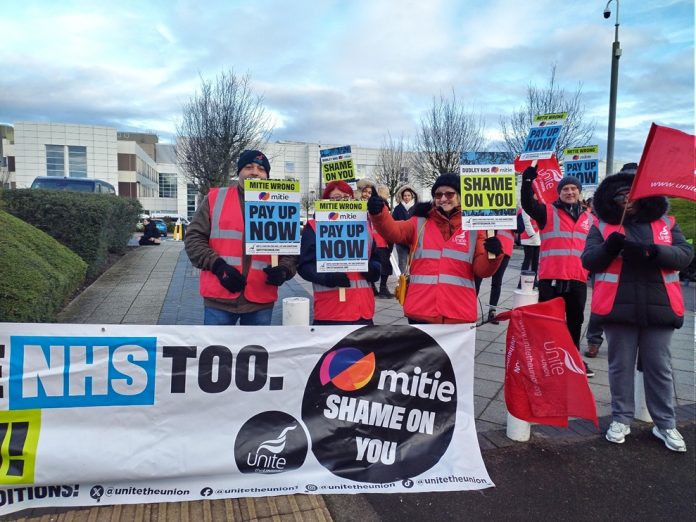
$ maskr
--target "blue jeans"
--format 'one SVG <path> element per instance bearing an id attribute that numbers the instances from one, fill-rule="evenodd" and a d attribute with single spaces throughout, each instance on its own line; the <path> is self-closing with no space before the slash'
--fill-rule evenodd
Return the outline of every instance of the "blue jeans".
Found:
<path id="1" fill-rule="evenodd" d="M 238 321 L 242 325 L 251 325 L 255 326 L 271 324 L 273 308 L 262 309 L 254 312 L 244 313 L 233 313 L 210 307 L 204 306 L 204 325 L 236 325 Z"/>

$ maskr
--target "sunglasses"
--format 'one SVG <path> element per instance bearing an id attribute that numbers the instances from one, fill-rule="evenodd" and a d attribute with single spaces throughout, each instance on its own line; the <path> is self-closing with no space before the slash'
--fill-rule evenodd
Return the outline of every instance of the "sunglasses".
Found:
<path id="1" fill-rule="evenodd" d="M 628 199 L 628 192 L 617 193 L 613 198 L 613 202 L 614 201 L 618 203 L 623 203 L 627 201 Z"/>
<path id="2" fill-rule="evenodd" d="M 352 199 L 351 197 L 346 195 L 347 196 L 335 196 L 328 198 L 332 201 L 347 201 Z"/>
<path id="3" fill-rule="evenodd" d="M 436 192 L 434 195 L 435 200 L 439 200 L 444 197 L 448 200 L 452 200 L 455 196 L 457 193 L 454 191 L 447 191 L 445 192 Z"/>

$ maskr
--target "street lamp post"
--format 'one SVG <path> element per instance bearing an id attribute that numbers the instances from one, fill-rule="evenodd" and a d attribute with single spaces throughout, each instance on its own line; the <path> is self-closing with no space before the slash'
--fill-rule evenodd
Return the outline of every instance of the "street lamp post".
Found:
<path id="1" fill-rule="evenodd" d="M 608 0 L 603 15 L 606 20 L 612 15 L 609 7 L 612 1 L 616 1 L 615 31 L 615 36 L 612 48 L 611 77 L 610 84 L 609 118 L 608 125 L 607 153 L 606 168 L 606 175 L 613 174 L 614 147 L 617 95 L 619 60 L 622 52 L 620 45 L 618 36 L 619 32 L 619 0 Z"/>

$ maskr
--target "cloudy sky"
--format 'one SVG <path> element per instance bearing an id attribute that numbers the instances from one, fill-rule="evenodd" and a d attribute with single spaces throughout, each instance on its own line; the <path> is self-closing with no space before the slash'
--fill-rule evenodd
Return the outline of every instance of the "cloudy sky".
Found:
<path id="1" fill-rule="evenodd" d="M 101 124 L 132 131 L 155 131 L 167 142 L 172 136 L 184 102 L 197 90 L 201 77 L 212 78 L 226 68 L 251 77 L 254 90 L 261 94 L 276 126 L 270 139 L 349 144 L 379 147 L 385 134 L 413 136 L 419 119 L 434 97 L 452 92 L 486 117 L 486 134 L 493 148 L 500 137 L 498 119 L 523 105 L 528 84 L 545 85 L 555 63 L 558 83 L 571 92 L 581 85 L 588 118 L 597 121 L 594 142 L 605 148 L 615 1 L 609 21 L 602 16 L 606 0 L 492 0 L 484 1 L 458 0 L 219 0 L 17 1 L 1 0 L 0 5 L 0 123 L 39 121 Z M 651 122 L 694 132 L 694 0 L 621 0 L 620 5 L 620 67 L 615 159 L 626 161 L 639 158 Z"/>

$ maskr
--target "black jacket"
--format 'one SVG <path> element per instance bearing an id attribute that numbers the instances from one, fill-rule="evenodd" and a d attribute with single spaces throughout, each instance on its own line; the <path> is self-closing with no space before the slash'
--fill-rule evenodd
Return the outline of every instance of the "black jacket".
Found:
<path id="1" fill-rule="evenodd" d="M 672 246 L 655 245 L 657 252 L 655 258 L 635 260 L 625 257 L 623 250 L 619 255 L 624 256 L 617 294 L 611 312 L 598 318 L 604 323 L 619 323 L 646 326 L 665 326 L 679 328 L 683 323 L 683 317 L 678 317 L 671 309 L 660 269 L 682 270 L 688 266 L 693 256 L 693 249 L 686 241 L 676 222 L 672 230 Z M 642 198 L 634 202 L 638 209 L 635 215 L 627 215 L 623 223 L 626 239 L 648 245 L 654 245 L 651 223 L 659 219 L 667 212 L 669 207 L 667 199 L 663 197 Z M 593 206 L 598 219 L 608 224 L 619 225 L 623 208 L 612 200 L 619 189 L 631 186 L 634 178 L 633 174 L 617 174 L 608 177 L 600 184 L 594 195 Z M 590 231 L 582 257 L 583 266 L 592 272 L 603 272 L 615 257 L 606 252 L 602 235 L 597 227 L 593 226 Z"/>
<path id="2" fill-rule="evenodd" d="M 332 286 L 329 280 L 332 274 L 328 273 L 320 273 L 317 271 L 316 252 L 316 233 L 308 223 L 303 230 L 301 240 L 301 251 L 297 271 L 302 278 L 310 282 L 325 286 Z M 361 273 L 366 280 L 373 282 L 379 279 L 381 268 L 380 260 L 377 248 L 373 240 L 368 266 L 370 270 L 376 276 L 368 277 L 368 273 Z"/>

